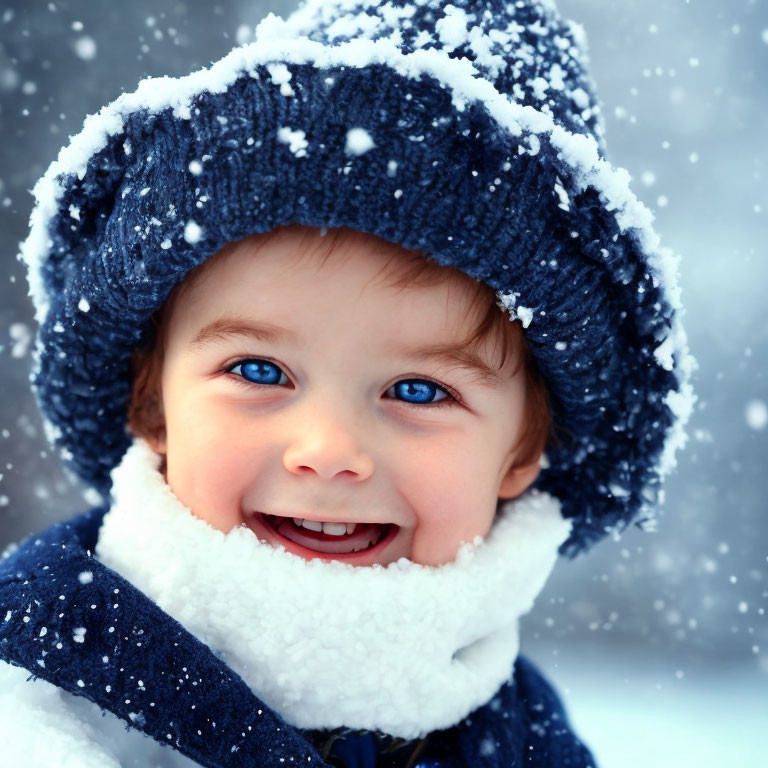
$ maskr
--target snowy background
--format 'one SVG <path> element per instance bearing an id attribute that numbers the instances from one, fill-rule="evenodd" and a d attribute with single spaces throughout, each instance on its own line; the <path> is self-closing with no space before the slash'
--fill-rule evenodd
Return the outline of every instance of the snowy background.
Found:
<path id="1" fill-rule="evenodd" d="M 701 366 L 694 383 L 700 399 L 690 428 L 691 440 L 667 486 L 667 498 L 655 534 L 632 530 L 574 562 L 561 562 L 523 630 L 523 649 L 548 673 L 565 698 L 573 722 L 604 768 L 730 765 L 749 768 L 766 765 L 768 703 L 768 313 L 768 0 L 560 0 L 560 9 L 587 29 L 595 79 L 603 101 L 610 160 L 632 172 L 635 192 L 654 210 L 665 244 L 682 254 L 682 283 L 691 347 Z M 278 0 L 225 0 L 216 4 L 158 0 L 127 3 L 16 1 L 0 6 L 0 546 L 86 507 L 81 494 L 46 448 L 38 415 L 27 385 L 33 324 L 24 271 L 15 254 L 25 234 L 32 201 L 29 191 L 70 135 L 79 131 L 84 117 L 149 75 L 183 75 L 223 56 L 236 42 L 247 42 L 257 21 L 269 10 L 285 16 L 295 4 Z"/>

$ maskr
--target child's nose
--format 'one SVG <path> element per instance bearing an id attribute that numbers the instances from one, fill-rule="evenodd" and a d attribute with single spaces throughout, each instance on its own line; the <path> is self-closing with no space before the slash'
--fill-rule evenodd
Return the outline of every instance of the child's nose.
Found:
<path id="1" fill-rule="evenodd" d="M 363 449 L 352 430 L 337 422 L 325 419 L 321 422 L 314 420 L 312 424 L 299 427 L 298 434 L 284 452 L 283 463 L 286 469 L 293 474 L 309 474 L 314 473 L 325 479 L 331 479 L 338 476 L 361 481 L 373 475 L 374 465 L 371 456 Z"/>

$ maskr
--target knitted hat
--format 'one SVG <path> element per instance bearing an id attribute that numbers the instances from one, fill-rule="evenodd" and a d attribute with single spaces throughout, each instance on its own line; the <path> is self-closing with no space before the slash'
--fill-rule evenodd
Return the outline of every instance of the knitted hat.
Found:
<path id="1" fill-rule="evenodd" d="M 561 18 L 550 0 L 389 0 L 309 0 L 285 21 L 271 14 L 257 27 L 256 42 L 237 48 L 210 67 L 181 78 L 149 78 L 90 117 L 36 185 L 30 235 L 22 245 L 39 327 L 32 380 L 50 439 L 77 475 L 103 493 L 109 492 L 109 474 L 131 442 L 125 424 L 131 385 L 130 353 L 149 339 L 151 316 L 189 271 L 229 242 L 291 222 L 318 227 L 351 227 L 429 254 L 437 263 L 455 266 L 495 290 L 503 307 L 523 324 L 527 341 L 548 384 L 557 433 L 536 486 L 557 496 L 574 529 L 561 551 L 571 555 L 652 511 L 662 478 L 672 467 L 694 399 L 688 381 L 693 365 L 681 325 L 676 259 L 659 245 L 650 213 L 628 189 L 629 175 L 604 160 L 599 109 L 587 71 L 582 28 Z"/>

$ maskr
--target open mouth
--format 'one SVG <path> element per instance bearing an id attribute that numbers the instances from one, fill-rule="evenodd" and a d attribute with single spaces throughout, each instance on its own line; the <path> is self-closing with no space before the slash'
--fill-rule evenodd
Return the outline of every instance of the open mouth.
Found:
<path id="1" fill-rule="evenodd" d="M 374 555 L 384 548 L 397 534 L 398 526 L 394 524 L 364 523 L 355 525 L 342 523 L 328 524 L 311 523 L 315 528 L 320 526 L 321 530 L 313 530 L 307 527 L 298 519 L 258 513 L 256 517 L 279 538 L 310 551 L 308 553 L 298 552 L 298 554 L 311 555 L 323 554 L 332 555 L 339 559 L 351 558 L 362 555 Z M 295 551 L 296 547 L 286 547 Z"/>

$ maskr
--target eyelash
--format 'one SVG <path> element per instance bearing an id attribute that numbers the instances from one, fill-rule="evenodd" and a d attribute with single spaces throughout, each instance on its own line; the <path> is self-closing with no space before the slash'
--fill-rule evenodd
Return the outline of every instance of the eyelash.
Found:
<path id="1" fill-rule="evenodd" d="M 399 379 L 392 386 L 405 381 L 425 381 L 434 385 L 445 393 L 447 397 L 432 403 L 411 403 L 393 398 L 404 405 L 417 408 L 427 408 L 450 407 L 458 405 L 462 402 L 460 396 L 452 389 L 431 379 L 420 377 Z M 233 369 L 250 362 L 266 362 L 273 365 L 285 375 L 281 367 L 269 359 L 263 358 L 243 358 L 226 366 L 223 371 L 235 377 L 231 380 L 237 385 L 247 389 L 258 388 L 266 388 L 280 386 L 279 384 L 260 384 L 248 381 L 241 374 L 233 373 Z"/>

